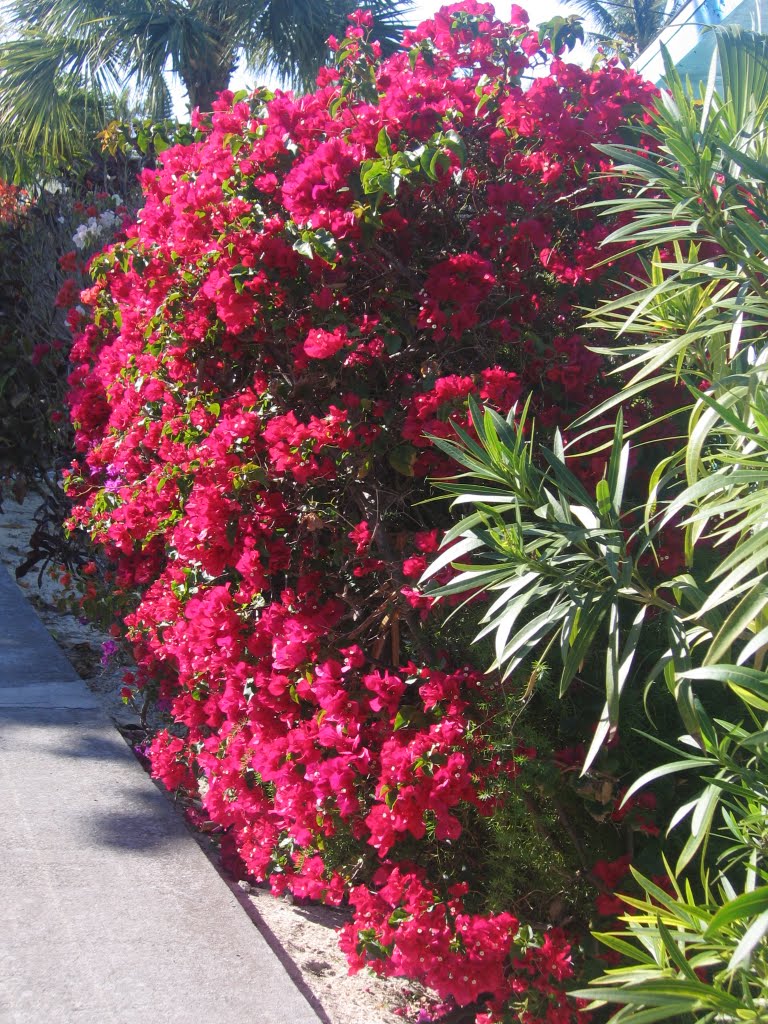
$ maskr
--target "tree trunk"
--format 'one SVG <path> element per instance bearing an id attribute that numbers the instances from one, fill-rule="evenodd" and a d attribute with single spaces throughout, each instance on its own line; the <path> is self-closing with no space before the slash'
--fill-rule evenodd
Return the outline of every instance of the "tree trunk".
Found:
<path id="1" fill-rule="evenodd" d="M 234 54 L 212 54 L 210 62 L 198 63 L 192 61 L 179 69 L 179 74 L 188 92 L 190 110 L 197 108 L 203 112 L 210 112 L 218 93 L 228 88 L 231 76 L 236 66 Z"/>

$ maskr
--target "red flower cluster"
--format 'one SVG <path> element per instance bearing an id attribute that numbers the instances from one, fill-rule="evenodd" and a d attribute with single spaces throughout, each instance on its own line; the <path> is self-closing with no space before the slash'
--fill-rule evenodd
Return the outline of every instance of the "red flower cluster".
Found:
<path id="1" fill-rule="evenodd" d="M 13 227 L 25 216 L 28 210 L 28 194 L 25 190 L 0 178 L 0 227 Z"/>
<path id="2" fill-rule="evenodd" d="M 466 883 L 455 884 L 443 895 L 426 885 L 422 872 L 409 868 L 391 867 L 378 872 L 386 881 L 375 891 L 363 886 L 354 887 L 349 899 L 355 910 L 355 922 L 342 930 L 341 943 L 354 973 L 366 965 L 378 973 L 417 979 L 433 988 L 442 1000 L 462 1006 L 478 1002 L 486 1004 L 487 1011 L 477 1015 L 478 1024 L 491 1024 L 513 1011 L 523 1024 L 537 1024 L 544 1021 L 563 1024 L 573 1020 L 573 1008 L 568 1005 L 561 984 L 574 976 L 570 942 L 560 929 L 547 930 L 540 942 L 525 942 L 516 918 L 509 913 L 479 915 L 466 912 L 463 898 L 469 889 Z"/>
<path id="3" fill-rule="evenodd" d="M 108 249 L 95 266 L 98 286 L 83 297 L 93 316 L 74 342 L 71 405 L 80 456 L 69 477 L 76 525 L 86 526 L 115 562 L 114 583 L 139 668 L 138 682 L 170 703 L 176 726 L 151 744 L 152 772 L 168 786 L 199 793 L 211 821 L 226 828 L 250 874 L 301 895 L 337 902 L 348 895 L 356 913 L 343 941 L 353 966 L 415 976 L 458 1004 L 487 1004 L 481 1020 L 498 1020 L 530 988 L 540 1009 L 519 1011 L 522 1021 L 569 1019 L 560 984 L 571 972 L 568 942 L 554 931 L 523 950 L 511 914 L 465 911 L 460 893 L 447 891 L 439 861 L 493 810 L 492 776 L 516 773 L 515 753 L 494 751 L 482 729 L 493 688 L 470 669 L 440 661 L 421 622 L 430 604 L 410 586 L 438 541 L 439 513 L 417 503 L 428 493 L 424 477 L 445 465 L 425 434 L 446 435 L 450 419 L 464 424 L 471 393 L 505 411 L 528 392 L 547 423 L 560 422 L 604 392 L 597 361 L 575 337 L 578 309 L 606 292 L 606 276 L 592 272 L 594 246 L 611 228 L 577 205 L 600 197 L 603 186 L 589 177 L 604 164 L 593 144 L 617 141 L 628 116 L 652 98 L 652 88 L 616 65 L 589 72 L 552 59 L 548 76 L 522 88 L 530 63 L 546 57 L 521 10 L 510 25 L 494 19 L 489 5 L 468 1 L 446 8 L 411 34 L 403 51 L 381 63 L 359 16 L 340 50 L 341 67 L 324 70 L 313 95 L 257 94 L 248 103 L 224 92 L 211 116 L 198 115 L 199 142 L 166 150 L 157 171 L 144 172 L 145 204 L 126 242 Z"/>

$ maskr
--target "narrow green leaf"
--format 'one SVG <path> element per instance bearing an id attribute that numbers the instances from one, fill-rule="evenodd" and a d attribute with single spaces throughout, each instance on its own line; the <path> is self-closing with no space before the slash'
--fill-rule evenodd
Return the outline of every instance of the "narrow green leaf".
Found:
<path id="1" fill-rule="evenodd" d="M 483 546 L 482 540 L 474 535 L 470 535 L 444 549 L 423 573 L 420 582 L 425 581 L 450 564 L 457 561 L 466 554 Z"/>
<path id="2" fill-rule="evenodd" d="M 752 589 L 740 600 L 727 617 L 713 639 L 703 660 L 704 665 L 721 663 L 728 655 L 733 645 L 748 632 L 750 626 L 759 619 L 768 607 L 768 587 L 758 585 Z"/>
<path id="3" fill-rule="evenodd" d="M 637 792 L 651 783 L 668 775 L 684 771 L 688 771 L 694 768 L 708 766 L 716 763 L 713 759 L 691 756 L 684 759 L 659 766 L 645 773 L 630 786 L 623 799 L 622 806 Z"/>
<path id="4" fill-rule="evenodd" d="M 722 665 L 709 665 L 686 670 L 682 674 L 686 679 L 694 681 L 712 681 L 735 684 L 768 700 L 768 673 L 746 666 Z"/>
<path id="5" fill-rule="evenodd" d="M 683 955 L 672 934 L 662 921 L 661 917 L 657 917 L 657 927 L 665 949 L 673 963 L 682 973 L 691 980 L 698 983 L 698 979 L 691 966 Z"/>
<path id="6" fill-rule="evenodd" d="M 744 967 L 748 962 L 755 948 L 763 939 L 768 931 L 768 910 L 766 910 L 750 925 L 734 951 L 728 965 L 728 970 L 732 971 L 739 967 Z"/>
<path id="7" fill-rule="evenodd" d="M 726 904 L 716 912 L 705 933 L 705 937 L 710 938 L 717 932 L 736 922 L 744 921 L 756 915 L 761 915 L 768 910 L 768 886 L 764 886 L 751 892 L 744 893 Z"/>
<path id="8" fill-rule="evenodd" d="M 675 874 L 680 874 L 689 863 L 709 835 L 713 817 L 721 796 L 719 787 L 709 784 L 703 791 L 694 808 L 691 823 L 691 834 L 678 858 L 675 869 Z"/>

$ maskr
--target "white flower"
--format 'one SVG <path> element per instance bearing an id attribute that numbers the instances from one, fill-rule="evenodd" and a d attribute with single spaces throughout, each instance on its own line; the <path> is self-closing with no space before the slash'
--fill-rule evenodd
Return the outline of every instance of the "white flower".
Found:
<path id="1" fill-rule="evenodd" d="M 78 249 L 82 250 L 98 242 L 100 238 L 112 232 L 122 224 L 122 219 L 111 210 L 106 210 L 98 218 L 92 217 L 78 227 L 72 239 L 73 242 Z"/>

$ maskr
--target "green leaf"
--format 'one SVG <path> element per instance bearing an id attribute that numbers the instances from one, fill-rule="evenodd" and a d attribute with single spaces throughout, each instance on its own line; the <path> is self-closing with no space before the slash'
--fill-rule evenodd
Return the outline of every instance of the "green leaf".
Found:
<path id="1" fill-rule="evenodd" d="M 429 162 L 428 173 L 428 177 L 433 180 L 438 180 L 441 175 L 450 168 L 450 159 L 446 153 L 442 150 L 438 150 L 431 158 Z"/>
<path id="2" fill-rule="evenodd" d="M 768 587 L 758 584 L 739 601 L 729 614 L 712 640 L 704 658 L 704 665 L 720 663 L 730 652 L 733 645 L 741 638 L 748 634 L 750 626 L 757 621 L 768 606 Z"/>
<path id="3" fill-rule="evenodd" d="M 768 931 L 768 910 L 766 910 L 750 925 L 734 951 L 728 965 L 728 970 L 732 971 L 747 964 L 755 948 L 763 939 Z"/>
<path id="4" fill-rule="evenodd" d="M 728 902 L 716 912 L 705 932 L 705 937 L 710 938 L 717 932 L 737 922 L 741 922 L 749 919 L 755 915 L 761 915 L 768 910 L 768 886 L 764 886 L 751 892 L 747 892 Z"/>
<path id="5" fill-rule="evenodd" d="M 602 518 L 606 517 L 613 507 L 611 491 L 608 481 L 601 479 L 596 486 L 596 496 L 599 516 Z"/>
<path id="6" fill-rule="evenodd" d="M 636 960 L 648 966 L 652 966 L 656 963 L 649 954 L 643 949 L 636 946 L 614 933 L 593 932 L 593 937 L 597 939 L 603 944 L 620 953 L 629 960 Z"/>
<path id="7" fill-rule="evenodd" d="M 459 160 L 463 167 L 467 161 L 467 151 L 466 146 L 462 138 L 455 130 L 451 129 L 444 133 L 442 141 L 444 146 L 455 154 Z"/>
<path id="8" fill-rule="evenodd" d="M 378 135 L 375 149 L 376 153 L 386 161 L 390 160 L 392 156 L 392 141 L 386 129 L 382 128 Z"/>
<path id="9" fill-rule="evenodd" d="M 393 723 L 393 731 L 399 731 L 400 729 L 413 727 L 418 728 L 422 727 L 428 722 L 428 718 L 420 708 L 409 706 L 403 706 L 398 710 Z"/>
<path id="10" fill-rule="evenodd" d="M 711 784 L 706 786 L 693 809 L 691 824 L 691 834 L 679 856 L 676 865 L 675 874 L 681 873 L 691 860 L 709 835 L 713 818 L 721 797 L 721 791 L 718 786 Z"/>
<path id="11" fill-rule="evenodd" d="M 608 633 L 606 655 L 606 702 L 587 753 L 581 775 L 588 771 L 605 740 L 618 721 L 618 710 L 621 687 L 619 672 L 620 632 L 619 607 L 617 601 L 611 601 L 608 614 Z"/>
<path id="12" fill-rule="evenodd" d="M 542 639 L 557 629 L 560 621 L 567 613 L 567 604 L 563 599 L 556 599 L 551 608 L 539 615 L 523 626 L 507 645 L 501 658 L 494 662 L 492 669 L 507 663 L 502 676 L 505 678 L 531 653 Z"/>
<path id="13" fill-rule="evenodd" d="M 675 966 L 687 977 L 698 984 L 698 979 L 691 966 L 685 958 L 669 930 L 662 921 L 661 917 L 657 917 L 657 927 L 665 949 Z"/>
<path id="14" fill-rule="evenodd" d="M 436 146 L 432 145 L 424 146 L 420 156 L 420 163 L 422 172 L 428 177 L 432 178 L 433 176 L 430 170 L 431 163 L 437 152 Z"/>
<path id="15" fill-rule="evenodd" d="M 560 697 L 564 695 L 589 654 L 601 625 L 610 608 L 614 605 L 613 594 L 590 594 L 578 605 L 574 602 L 572 612 L 564 622 L 561 637 L 561 657 L 563 664 L 560 682 Z"/>
<path id="16" fill-rule="evenodd" d="M 299 240 L 294 243 L 293 248 L 296 252 L 311 260 L 313 259 L 315 254 L 312 246 L 309 241 L 303 240 Z"/>
<path id="17" fill-rule="evenodd" d="M 693 681 L 713 681 L 738 685 L 749 692 L 756 694 L 764 699 L 768 699 L 768 674 L 762 671 L 745 666 L 720 664 L 718 665 L 709 665 L 687 670 L 682 673 L 683 678 Z"/>
<path id="18" fill-rule="evenodd" d="M 622 806 L 636 793 L 641 789 L 653 782 L 668 775 L 698 767 L 704 767 L 717 763 L 712 759 L 691 755 L 683 759 L 656 767 L 645 773 L 630 786 L 623 799 Z"/>
<path id="19" fill-rule="evenodd" d="M 422 575 L 421 580 L 427 580 L 447 566 L 456 562 L 466 554 L 483 546 L 483 540 L 473 534 L 452 544 L 443 550 L 429 566 Z"/>
<path id="20" fill-rule="evenodd" d="M 388 461 L 391 467 L 403 476 L 412 477 L 414 474 L 414 467 L 418 454 L 417 450 L 411 445 L 407 444 L 403 444 L 398 446 L 388 454 Z"/>
<path id="21" fill-rule="evenodd" d="M 731 683 L 730 688 L 734 694 L 748 706 L 764 712 L 768 712 L 768 700 L 763 699 L 735 684 Z"/>

